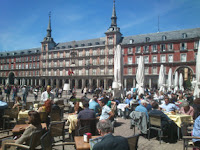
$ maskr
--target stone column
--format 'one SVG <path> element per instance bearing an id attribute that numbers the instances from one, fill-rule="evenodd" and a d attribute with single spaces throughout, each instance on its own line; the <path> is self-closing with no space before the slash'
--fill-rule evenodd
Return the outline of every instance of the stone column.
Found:
<path id="1" fill-rule="evenodd" d="M 104 90 L 108 89 L 107 88 L 107 79 L 104 79 Z"/>
<path id="2" fill-rule="evenodd" d="M 124 78 L 124 88 L 127 88 L 127 80 L 128 79 Z"/>
<path id="3" fill-rule="evenodd" d="M 22 85 L 22 79 L 20 79 L 20 85 Z"/>
<path id="4" fill-rule="evenodd" d="M 37 79 L 35 79 L 35 86 L 37 86 Z"/>
<path id="5" fill-rule="evenodd" d="M 53 87 L 53 79 L 49 79 L 51 80 L 51 87 Z"/>
<path id="6" fill-rule="evenodd" d="M 89 82 L 89 88 L 93 87 L 92 86 L 92 79 L 90 77 Z"/>
<path id="7" fill-rule="evenodd" d="M 82 90 L 85 86 L 85 79 L 82 79 Z"/>
<path id="8" fill-rule="evenodd" d="M 97 87 L 100 87 L 100 80 L 101 79 L 97 78 Z"/>
<path id="9" fill-rule="evenodd" d="M 33 79 L 31 79 L 31 86 L 33 86 Z"/>
<path id="10" fill-rule="evenodd" d="M 152 84 L 151 86 L 152 82 L 150 77 L 149 80 L 149 88 L 151 88 Z"/>
<path id="11" fill-rule="evenodd" d="M 27 79 L 27 85 L 29 85 L 29 79 Z"/>
<path id="12" fill-rule="evenodd" d="M 41 86 L 41 79 L 39 79 L 39 86 Z"/>
<path id="13" fill-rule="evenodd" d="M 48 81 L 49 80 L 45 79 L 45 88 L 48 84 Z"/>
<path id="14" fill-rule="evenodd" d="M 78 79 L 75 79 L 75 87 L 77 90 L 78 86 Z"/>
<path id="15" fill-rule="evenodd" d="M 133 87 L 136 87 L 136 81 L 134 77 L 133 80 Z"/>

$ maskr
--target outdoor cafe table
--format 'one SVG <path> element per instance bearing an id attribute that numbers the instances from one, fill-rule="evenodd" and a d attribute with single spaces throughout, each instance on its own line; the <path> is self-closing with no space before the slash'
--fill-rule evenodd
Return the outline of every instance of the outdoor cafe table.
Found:
<path id="1" fill-rule="evenodd" d="M 175 114 L 175 115 L 168 113 L 166 113 L 167 116 L 176 123 L 176 125 L 180 128 L 182 123 L 184 122 L 185 123 L 193 123 L 193 119 L 192 116 L 183 114 Z"/>
<path id="2" fill-rule="evenodd" d="M 84 143 L 83 136 L 76 136 L 74 137 L 76 148 L 76 150 L 90 150 L 90 144 L 85 142 Z M 92 136 L 92 140 L 93 139 L 101 136 Z"/>
<path id="3" fill-rule="evenodd" d="M 19 124 L 15 125 L 15 126 L 12 130 L 12 132 L 13 134 L 17 134 L 22 132 L 31 124 Z M 47 128 L 46 123 L 41 123 L 42 127 L 43 128 Z M 22 129 L 23 129 L 23 130 L 22 131 Z"/>

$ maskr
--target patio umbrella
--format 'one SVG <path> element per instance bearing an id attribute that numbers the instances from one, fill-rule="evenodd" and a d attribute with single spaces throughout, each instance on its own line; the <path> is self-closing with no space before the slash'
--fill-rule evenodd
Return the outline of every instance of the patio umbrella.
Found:
<path id="1" fill-rule="evenodd" d="M 161 65 L 159 73 L 158 86 L 160 90 L 158 91 L 162 91 L 165 92 L 165 78 L 164 67 L 165 66 Z"/>
<path id="2" fill-rule="evenodd" d="M 114 81 L 115 85 L 116 83 L 118 84 L 118 88 L 114 89 L 114 97 L 122 97 L 123 95 L 123 60 L 121 46 L 119 45 L 118 44 L 116 50 L 115 48 L 114 59 Z"/>
<path id="3" fill-rule="evenodd" d="M 172 69 L 170 67 L 168 74 L 168 91 L 171 91 L 172 89 L 172 85 L 173 87 L 172 83 L 173 85 L 173 78 Z"/>
<path id="4" fill-rule="evenodd" d="M 178 72 L 176 70 L 175 74 L 174 85 L 174 92 L 175 94 L 177 90 L 178 92 Z"/>
<path id="5" fill-rule="evenodd" d="M 196 82 L 194 90 L 194 97 L 199 98 L 200 97 L 199 92 L 200 94 L 200 87 L 199 89 L 200 81 L 200 39 L 199 42 L 197 56 L 196 58 L 199 58 L 197 59 L 196 60 Z"/>
<path id="6" fill-rule="evenodd" d="M 184 91 L 183 82 L 183 77 L 182 73 L 180 73 L 179 80 L 179 86 L 180 90 Z"/>
<path id="7" fill-rule="evenodd" d="M 144 63 L 143 56 L 140 56 L 138 64 L 138 67 L 136 75 L 136 79 L 138 86 L 138 94 L 144 94 Z"/>

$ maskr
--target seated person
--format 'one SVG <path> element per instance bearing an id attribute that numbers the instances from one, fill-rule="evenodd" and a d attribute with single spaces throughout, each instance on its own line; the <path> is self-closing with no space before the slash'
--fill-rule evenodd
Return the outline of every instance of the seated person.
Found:
<path id="1" fill-rule="evenodd" d="M 83 110 L 80 106 L 80 102 L 78 101 L 74 101 L 73 105 L 74 103 L 74 108 L 72 113 L 78 114 L 79 112 Z"/>
<path id="2" fill-rule="evenodd" d="M 131 92 L 128 92 L 127 94 L 127 98 L 125 100 L 125 104 L 128 104 L 125 108 L 123 112 L 123 115 L 124 119 L 128 118 L 129 114 L 130 105 L 133 100 Z"/>
<path id="3" fill-rule="evenodd" d="M 200 110 L 200 98 L 196 98 L 193 102 L 192 108 L 193 106 L 194 110 L 194 119 L 195 119 L 199 116 Z"/>
<path id="4" fill-rule="evenodd" d="M 181 105 L 182 106 L 180 110 L 180 113 L 183 114 L 189 115 L 193 117 L 194 117 L 194 110 L 192 106 L 189 106 L 189 103 L 187 101 L 183 101 Z"/>
<path id="5" fill-rule="evenodd" d="M 114 115 L 110 108 L 109 106 L 108 108 L 107 104 L 106 106 L 108 99 L 109 98 L 105 97 L 104 98 L 100 100 L 100 105 L 102 109 L 101 116 L 100 114 L 100 119 L 98 120 L 107 120 L 105 119 L 112 120 L 114 117 Z"/>
<path id="6" fill-rule="evenodd" d="M 175 104 L 171 103 L 170 102 L 168 97 L 166 96 L 164 100 L 165 100 L 165 104 L 164 102 L 160 107 L 163 111 L 168 112 L 179 110 L 179 106 L 178 108 Z"/>
<path id="7" fill-rule="evenodd" d="M 89 103 L 89 109 L 94 110 L 95 114 L 98 116 L 100 110 L 100 106 L 98 102 L 97 101 L 98 97 L 95 93 L 93 96 L 93 98 Z"/>
<path id="8" fill-rule="evenodd" d="M 19 111 L 19 106 L 23 106 L 22 105 L 21 97 L 17 96 L 16 98 L 15 96 L 15 103 L 13 107 L 11 108 L 18 108 Z"/>
<path id="9" fill-rule="evenodd" d="M 141 104 L 135 108 L 135 111 L 142 112 L 146 113 L 147 118 L 149 118 L 147 109 L 146 108 L 148 104 L 149 103 L 145 100 L 141 100 Z"/>
<path id="10" fill-rule="evenodd" d="M 126 138 L 119 136 L 113 136 L 112 133 L 112 124 L 110 120 L 100 120 L 97 124 L 97 130 L 98 130 L 100 135 L 102 136 L 102 140 L 94 145 L 93 148 L 93 150 L 129 150 L 128 140 Z"/>
<path id="11" fill-rule="evenodd" d="M 19 139 L 15 140 L 12 141 L 13 143 L 22 144 L 29 145 L 31 138 L 31 134 L 32 136 L 33 132 L 40 130 L 42 130 L 41 121 L 39 113 L 35 111 L 29 111 L 28 113 L 28 117 L 30 125 L 26 128 L 22 135 Z M 2 141 L 2 147 L 4 147 L 4 143 L 6 143 L 6 139 L 5 141 Z M 23 131 L 24 129 L 22 128 L 21 130 Z M 9 139 L 9 144 L 11 141 L 11 139 L 10 141 Z"/>
<path id="12" fill-rule="evenodd" d="M 196 137 L 200 137 L 200 131 L 199 133 L 200 129 L 200 116 L 198 116 L 195 120 L 193 128 L 192 135 Z M 200 139 L 192 139 L 193 142 L 195 146 L 200 147 Z"/>
<path id="13" fill-rule="evenodd" d="M 84 109 L 79 112 L 78 115 L 77 119 L 91 119 L 96 118 L 95 113 L 94 111 L 88 108 L 89 106 L 89 105 L 88 101 L 83 101 L 83 105 Z"/>
<path id="14" fill-rule="evenodd" d="M 55 98 L 57 99 L 54 99 L 54 101 L 52 105 L 51 111 L 58 111 L 61 116 L 61 109 L 58 104 L 59 100 L 60 99 Z"/>
<path id="15" fill-rule="evenodd" d="M 47 99 L 44 103 L 44 105 L 39 108 L 38 111 L 39 112 L 46 112 L 49 116 L 50 111 L 51 113 L 52 104 L 53 102 L 49 99 Z"/>

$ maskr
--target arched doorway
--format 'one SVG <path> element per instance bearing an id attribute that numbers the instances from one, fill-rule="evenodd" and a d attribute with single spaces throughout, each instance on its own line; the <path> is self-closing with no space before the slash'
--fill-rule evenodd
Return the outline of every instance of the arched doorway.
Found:
<path id="1" fill-rule="evenodd" d="M 59 87 L 62 88 L 62 79 L 60 79 L 59 82 Z"/>
<path id="2" fill-rule="evenodd" d="M 100 80 L 100 87 L 103 87 L 104 89 L 104 80 Z"/>
<path id="3" fill-rule="evenodd" d="M 69 83 L 69 79 L 67 79 L 66 78 L 65 83 Z"/>
<path id="4" fill-rule="evenodd" d="M 45 84 L 45 79 L 42 79 L 42 85 L 44 88 Z"/>
<path id="5" fill-rule="evenodd" d="M 14 80 L 15 76 L 13 72 L 12 71 L 9 75 L 9 83 L 10 85 L 14 85 Z"/>
<path id="6" fill-rule="evenodd" d="M 89 80 L 87 78 L 85 82 L 86 87 L 89 87 Z"/>
<path id="7" fill-rule="evenodd" d="M 82 80 L 81 78 L 78 82 L 78 88 L 80 89 L 84 88 L 82 86 Z"/>
<path id="8" fill-rule="evenodd" d="M 93 89 L 96 89 L 97 85 L 97 83 L 95 79 L 93 79 L 92 85 Z"/>
<path id="9" fill-rule="evenodd" d="M 75 86 L 75 79 L 73 79 L 72 82 L 72 88 L 71 88 L 72 90 Z"/>
<path id="10" fill-rule="evenodd" d="M 53 82 L 53 88 L 56 87 L 56 79 L 54 79 Z"/>
<path id="11" fill-rule="evenodd" d="M 133 79 L 132 78 L 128 78 L 127 81 L 127 90 L 131 89 L 133 86 Z"/>
<path id="12" fill-rule="evenodd" d="M 112 84 L 113 80 L 111 79 L 109 79 L 108 82 L 108 87 L 110 87 L 111 86 L 112 88 Z"/>
<path id="13" fill-rule="evenodd" d="M 48 79 L 48 85 L 51 85 L 51 79 Z"/>
<path id="14" fill-rule="evenodd" d="M 191 83 L 193 76 L 194 72 L 193 71 L 190 67 L 186 66 L 181 66 L 177 68 L 174 73 L 175 75 L 176 70 L 180 76 L 181 73 L 183 76 L 183 80 L 184 80 L 183 84 L 184 88 L 190 88 L 191 87 Z"/>

